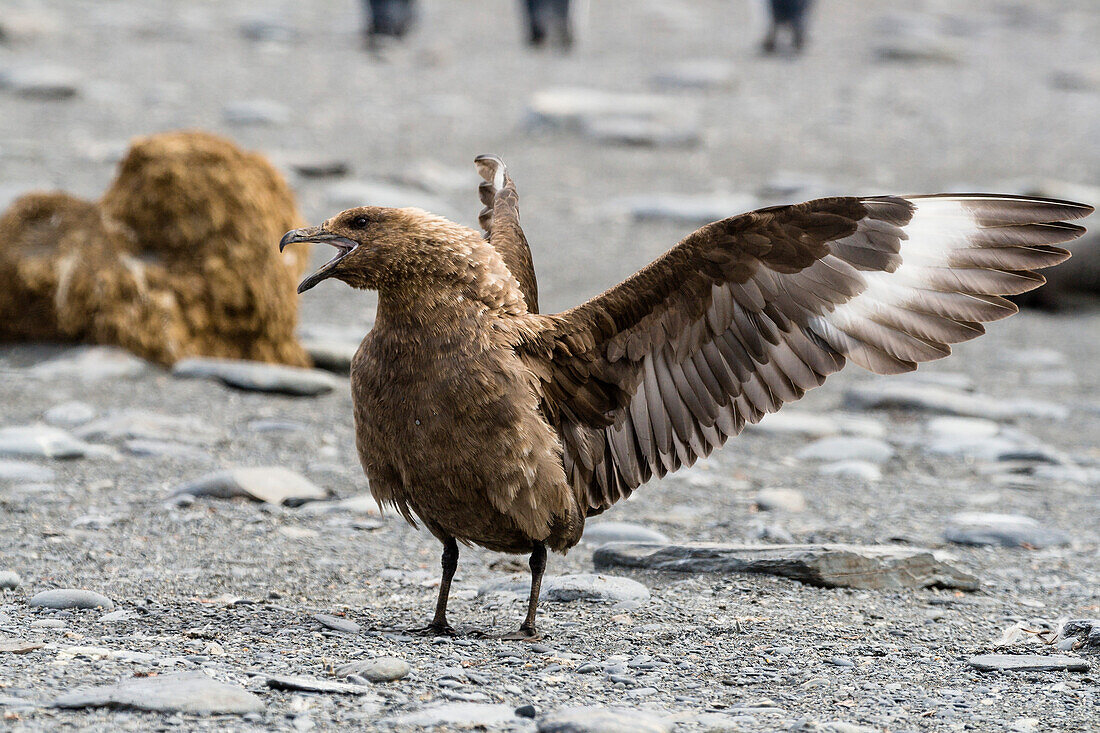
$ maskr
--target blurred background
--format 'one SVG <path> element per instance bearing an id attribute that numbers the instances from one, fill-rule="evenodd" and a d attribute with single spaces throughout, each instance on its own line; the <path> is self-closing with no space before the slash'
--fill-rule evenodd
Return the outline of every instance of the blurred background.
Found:
<path id="1" fill-rule="evenodd" d="M 1037 192 L 1097 202 L 1093 187 L 1100 183 L 1100 13 L 1092 0 L 1039 3 L 1008 0 L 819 2 L 807 11 L 805 49 L 796 54 L 782 33 L 774 54 L 763 53 L 770 20 L 766 2 L 751 0 L 606 0 L 571 3 L 572 49 L 562 49 L 555 35 L 532 49 L 524 0 L 419 1 L 405 37 L 366 39 L 367 5 L 356 0 L 160 0 L 4 0 L 0 13 L 0 208 L 27 188 L 56 187 L 94 198 L 105 188 L 131 137 L 176 128 L 211 129 L 268 156 L 289 177 L 307 219 L 314 223 L 354 204 L 418 205 L 476 226 L 475 154 L 501 153 L 517 181 L 547 311 L 568 307 L 636 269 L 698 224 L 765 203 L 800 200 L 826 193 L 907 193 L 970 189 Z M 367 315 L 372 298 L 329 283 L 304 302 L 306 323 L 336 303 L 361 298 Z"/>

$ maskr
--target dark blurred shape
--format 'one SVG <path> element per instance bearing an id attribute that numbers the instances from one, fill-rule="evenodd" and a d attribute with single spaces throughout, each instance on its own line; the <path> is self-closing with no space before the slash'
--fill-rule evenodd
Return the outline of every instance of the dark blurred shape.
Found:
<path id="1" fill-rule="evenodd" d="M 1012 298 L 1019 306 L 1060 312 L 1100 308 L 1100 232 L 1090 232 L 1085 236 L 1064 246 L 1072 253 L 1071 259 L 1044 272 L 1047 284 L 1036 290 L 1019 295 Z"/>
<path id="2" fill-rule="evenodd" d="M 306 252 L 280 255 L 275 244 L 283 231 L 301 224 L 294 197 L 285 181 L 262 156 L 242 150 L 228 140 L 201 132 L 176 132 L 140 138 L 131 146 L 106 194 L 99 202 L 84 201 L 62 193 L 30 193 L 16 200 L 0 219 L 0 341 L 46 341 L 96 343 L 120 346 L 165 366 L 187 356 L 212 356 L 301 365 L 310 361 L 296 338 L 297 315 L 296 282 L 309 258 Z"/>
<path id="3" fill-rule="evenodd" d="M 380 36 L 402 39 L 411 29 L 416 19 L 417 14 L 415 0 L 363 0 L 364 10 L 368 21 L 364 31 L 368 47 L 375 47 Z"/>
<path id="4" fill-rule="evenodd" d="M 769 0 L 769 5 L 771 25 L 762 45 L 762 50 L 766 53 L 775 53 L 778 48 L 778 39 L 781 28 L 787 28 L 790 34 L 792 50 L 796 53 L 803 51 L 806 39 L 806 22 L 814 0 Z"/>
<path id="5" fill-rule="evenodd" d="M 524 11 L 528 35 L 528 44 L 537 47 L 544 46 L 548 41 L 565 50 L 572 48 L 574 40 L 570 17 L 570 0 L 520 0 Z"/>

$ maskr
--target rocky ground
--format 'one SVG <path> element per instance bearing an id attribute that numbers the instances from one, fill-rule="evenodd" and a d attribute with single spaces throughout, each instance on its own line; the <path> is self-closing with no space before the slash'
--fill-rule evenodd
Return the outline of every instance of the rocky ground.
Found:
<path id="1" fill-rule="evenodd" d="M 187 364 L 170 373 L 110 351 L 8 346 L 0 349 L 0 707 L 4 729 L 330 729 L 347 726 L 592 730 L 1095 730 L 1099 724 L 1100 624 L 1064 622 L 1100 618 L 1097 553 L 1100 314 L 1023 314 L 910 378 L 878 379 L 849 370 L 697 466 L 648 486 L 600 519 L 567 557 L 552 556 L 540 644 L 512 644 L 484 636 L 512 629 L 522 614 L 522 560 L 464 548 L 450 608 L 463 636 L 429 641 L 399 631 L 426 621 L 438 581 L 438 543 L 392 516 L 378 517 L 354 453 L 346 377 Z M 755 54 L 762 23 L 754 5 L 713 0 L 591 3 L 573 56 L 524 51 L 513 2 L 423 3 L 425 19 L 410 43 L 373 58 L 359 49 L 357 2 L 13 0 L 0 9 L 0 203 L 39 185 L 99 195 L 130 135 L 200 125 L 266 152 L 288 172 L 312 221 L 355 203 L 418 204 L 473 224 L 478 208 L 471 159 L 479 152 L 503 153 L 518 181 L 547 311 L 569 306 L 634 270 L 698 223 L 762 203 L 833 191 L 876 192 L 990 188 L 1090 197 L 1100 166 L 1100 52 L 1093 43 L 1100 21 L 1093 2 L 822 3 L 806 57 L 766 59 Z M 303 333 L 338 366 L 372 321 L 372 298 L 332 282 L 303 299 Z M 743 545 L 772 547 L 766 564 Z"/>

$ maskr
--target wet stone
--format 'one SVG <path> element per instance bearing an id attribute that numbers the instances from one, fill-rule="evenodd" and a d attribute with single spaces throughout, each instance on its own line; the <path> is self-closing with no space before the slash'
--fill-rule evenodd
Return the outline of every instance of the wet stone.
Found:
<path id="1" fill-rule="evenodd" d="M 982 546 L 995 545 L 1007 547 L 1022 547 L 1041 548 L 1067 545 L 1070 541 L 1069 536 L 1061 531 L 1045 528 L 1036 520 L 1027 516 L 990 513 L 968 512 L 954 515 L 949 521 L 949 525 L 944 533 L 946 539 L 957 544 Z"/>
<path id="2" fill-rule="evenodd" d="M 209 474 L 189 482 L 175 489 L 170 496 L 190 495 L 223 498 L 245 497 L 275 505 L 294 505 L 327 498 L 329 494 L 298 473 L 282 467 L 270 466 L 229 469 Z"/>
<path id="3" fill-rule="evenodd" d="M 348 677 L 354 675 L 375 683 L 394 681 L 404 678 L 411 672 L 411 666 L 404 660 L 393 657 L 380 657 L 374 659 L 354 661 L 342 665 L 336 669 L 335 674 L 339 677 Z"/>
<path id="4" fill-rule="evenodd" d="M 314 614 L 313 618 L 327 628 L 344 633 L 357 633 L 361 630 L 361 626 L 353 620 L 327 614 Z"/>
<path id="5" fill-rule="evenodd" d="M 43 483 L 53 481 L 57 474 L 52 469 L 29 462 L 6 460 L 0 460 L 0 481 L 15 483 Z"/>
<path id="6" fill-rule="evenodd" d="M 545 577 L 542 584 L 540 598 L 555 601 L 568 602 L 578 600 L 608 602 L 647 600 L 650 596 L 648 589 L 642 584 L 630 579 L 607 575 L 585 574 Z M 505 592 L 526 597 L 530 590 L 530 579 L 522 574 L 490 581 L 481 585 L 478 590 L 478 595 L 485 595 L 496 592 Z"/>
<path id="7" fill-rule="evenodd" d="M 265 706 L 259 697 L 240 687 L 215 680 L 200 672 L 185 672 L 127 679 L 117 684 L 85 689 L 63 695 L 52 702 L 53 706 L 63 708 L 118 707 L 160 712 L 176 712 L 202 714 L 242 714 L 262 711 Z"/>
<path id="8" fill-rule="evenodd" d="M 219 381 L 229 386 L 244 390 L 301 396 L 315 396 L 331 392 L 339 383 L 332 374 L 321 370 L 227 359 L 191 358 L 178 361 L 172 370 L 172 375 L 181 378 L 201 378 Z"/>
<path id="9" fill-rule="evenodd" d="M 0 427 L 0 456 L 33 457 L 64 459 L 81 458 L 93 452 L 93 448 L 86 443 L 77 439 L 64 430 L 44 425 Z"/>
<path id="10" fill-rule="evenodd" d="M 538 733 L 670 733 L 674 728 L 674 721 L 646 712 L 626 708 L 591 706 L 567 708 L 550 712 L 539 721 L 537 729 Z"/>
<path id="11" fill-rule="evenodd" d="M 1050 656 L 1029 654 L 1018 655 L 998 654 L 974 656 L 967 661 L 969 665 L 981 671 L 1041 672 L 1046 671 L 1059 671 L 1088 672 L 1089 664 L 1084 660 L 1072 657 L 1055 655 Z"/>
<path id="12" fill-rule="evenodd" d="M 669 538 L 659 531 L 628 522 L 606 521 L 596 521 L 594 522 L 586 523 L 582 540 L 592 545 L 599 545 L 611 542 L 668 542 Z"/>
<path id="13" fill-rule="evenodd" d="M 21 578 L 16 572 L 7 570 L 0 570 L 0 589 L 13 589 L 18 587 L 21 583 Z"/>
<path id="14" fill-rule="evenodd" d="M 28 601 L 28 606 L 56 609 L 80 609 L 103 608 L 109 610 L 114 609 L 114 602 L 102 594 L 92 591 L 77 589 L 56 589 L 39 592 Z"/>
<path id="15" fill-rule="evenodd" d="M 597 568 L 629 567 L 693 573 L 714 572 L 726 573 L 735 572 L 770 574 L 793 579 L 815 586 L 890 589 L 913 587 L 938 587 L 974 590 L 980 586 L 977 578 L 937 558 L 928 549 L 883 545 L 768 545 L 764 546 L 705 543 L 676 544 L 612 543 L 596 550 L 592 559 Z"/>

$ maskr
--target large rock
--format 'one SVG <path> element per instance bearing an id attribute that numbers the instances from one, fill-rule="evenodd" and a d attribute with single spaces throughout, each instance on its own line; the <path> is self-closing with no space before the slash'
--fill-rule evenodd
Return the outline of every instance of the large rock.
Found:
<path id="1" fill-rule="evenodd" d="M 578 706 L 550 712 L 539 721 L 537 729 L 538 733 L 670 733 L 674 728 L 674 721 L 648 712 L 620 707 Z"/>
<path id="2" fill-rule="evenodd" d="M 1069 410 L 1061 405 L 1039 401 L 1018 399 L 1002 399 L 945 388 L 934 384 L 922 383 L 912 380 L 877 380 L 852 387 L 845 394 L 845 406 L 850 409 L 897 409 L 967 417 L 976 417 L 997 420 L 1009 420 L 1021 417 L 1034 417 L 1058 420 L 1067 418 Z"/>
<path id="3" fill-rule="evenodd" d="M 240 687 L 215 680 L 200 672 L 186 672 L 128 679 L 116 684 L 85 689 L 64 695 L 54 700 L 52 704 L 60 708 L 119 707 L 159 712 L 177 712 L 197 714 L 242 714 L 263 711 L 264 705 L 260 698 Z"/>
<path id="4" fill-rule="evenodd" d="M 188 495 L 224 498 L 245 497 L 275 505 L 284 504 L 294 505 L 327 498 L 328 493 L 298 473 L 281 466 L 235 468 L 209 474 L 187 483 L 175 489 L 170 496 Z"/>
<path id="5" fill-rule="evenodd" d="M 955 514 L 950 520 L 944 535 L 947 540 L 958 544 L 982 546 L 993 545 L 1008 547 L 1020 547 L 1040 548 L 1069 545 L 1070 538 L 1066 533 L 1046 528 L 1033 518 L 1021 515 L 974 512 Z"/>
<path id="6" fill-rule="evenodd" d="M 1002 654 L 991 654 L 972 657 L 968 662 L 970 666 L 981 671 L 1003 671 L 1026 672 L 1061 671 L 1088 672 L 1088 663 L 1081 659 L 1072 657 L 1055 655 L 1050 656 L 1029 654 L 1014 655 Z"/>
<path id="7" fill-rule="evenodd" d="M 336 676 L 345 677 L 356 675 L 375 683 L 394 681 L 401 679 L 408 675 L 411 670 L 410 665 L 404 660 L 392 657 L 380 657 L 372 659 L 350 662 L 340 666 L 335 671 Z"/>
<path id="8" fill-rule="evenodd" d="M 292 690 L 321 693 L 351 694 L 358 695 L 375 695 L 374 691 L 368 686 L 341 682 L 297 675 L 270 675 L 264 675 L 266 685 L 271 688 L 282 690 Z"/>
<path id="9" fill-rule="evenodd" d="M 599 574 L 577 574 L 545 577 L 542 584 L 540 598 L 555 601 L 568 602 L 577 600 L 611 602 L 648 599 L 650 595 L 648 589 L 640 583 L 631 579 Z M 517 575 L 490 581 L 481 585 L 478 590 L 479 596 L 495 592 L 506 592 L 526 597 L 530 591 L 530 577 L 525 575 Z M 612 548 L 620 543 L 612 543 Z"/>
<path id="10" fill-rule="evenodd" d="M 95 448 L 82 441 L 77 439 L 64 430 L 44 425 L 31 425 L 27 426 L 13 426 L 0 428 L 0 456 L 25 457 L 35 457 L 65 459 L 80 458 L 95 452 Z"/>
<path id="11" fill-rule="evenodd" d="M 979 579 L 936 558 L 930 549 L 880 545 L 786 545 L 764 546 L 710 543 L 674 544 L 636 543 L 612 543 L 595 550 L 593 560 L 597 568 L 629 567 L 686 572 L 731 572 L 762 573 L 791 578 L 816 586 L 885 589 L 919 587 L 937 587 L 976 590 L 979 586 Z"/>
<path id="12" fill-rule="evenodd" d="M 174 376 L 182 378 L 202 378 L 215 380 L 243 390 L 275 393 L 297 396 L 316 396 L 330 392 L 340 383 L 332 374 L 321 370 L 270 364 L 241 360 L 204 358 L 189 358 L 177 362 L 171 371 Z"/>

